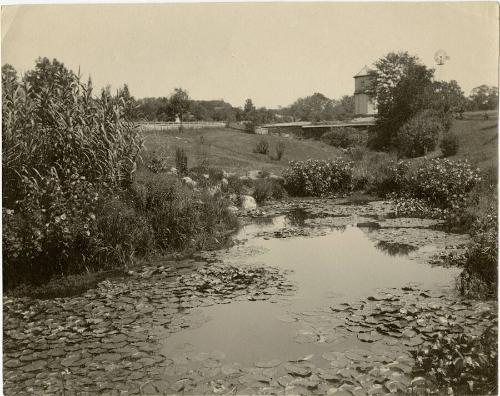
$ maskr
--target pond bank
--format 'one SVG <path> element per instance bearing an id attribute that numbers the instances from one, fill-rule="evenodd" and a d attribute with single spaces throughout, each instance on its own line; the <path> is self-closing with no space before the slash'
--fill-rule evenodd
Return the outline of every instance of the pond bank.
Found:
<path id="1" fill-rule="evenodd" d="M 235 236 L 235 246 L 224 250 L 200 253 L 195 258 L 179 261 L 161 261 L 131 276 L 100 282 L 97 288 L 77 297 L 48 300 L 4 298 L 4 390 L 7 394 L 71 394 L 77 391 L 82 394 L 136 394 L 334 394 L 343 391 L 358 394 L 408 393 L 410 389 L 434 386 L 414 373 L 415 361 L 413 351 L 429 342 L 438 332 L 479 334 L 496 319 L 496 301 L 470 301 L 459 297 L 454 290 L 454 279 L 460 269 L 438 266 L 440 256 L 459 251 L 468 240 L 468 235 L 444 233 L 436 221 L 394 218 L 390 205 L 383 202 L 373 202 L 363 205 L 337 205 L 338 201 L 318 200 L 293 201 L 275 204 L 245 213 L 245 225 Z"/>

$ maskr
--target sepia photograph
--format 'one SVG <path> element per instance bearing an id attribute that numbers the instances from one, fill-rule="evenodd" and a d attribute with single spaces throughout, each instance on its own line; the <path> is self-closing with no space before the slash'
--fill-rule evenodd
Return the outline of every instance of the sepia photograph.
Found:
<path id="1" fill-rule="evenodd" d="M 245 2 L 81 4 L 13 4 L 1 6 L 2 194 L 2 394 L 47 396 L 140 395 L 370 395 L 498 395 L 498 154 L 499 4 L 495 2 L 323 2 Z"/>

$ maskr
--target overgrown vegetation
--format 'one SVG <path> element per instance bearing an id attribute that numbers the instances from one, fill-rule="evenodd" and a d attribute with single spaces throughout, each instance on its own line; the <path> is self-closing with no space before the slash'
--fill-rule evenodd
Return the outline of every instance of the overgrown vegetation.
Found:
<path id="1" fill-rule="evenodd" d="M 222 243 L 224 233 L 235 226 L 235 218 L 227 210 L 227 205 L 222 197 L 194 191 L 183 185 L 175 178 L 153 173 L 164 171 L 163 161 L 151 162 L 151 180 L 135 181 L 134 173 L 142 142 L 139 132 L 126 120 L 128 108 L 123 89 L 114 96 L 106 89 L 97 98 L 93 95 L 90 81 L 86 84 L 56 60 L 39 59 L 34 69 L 19 80 L 11 67 L 2 69 L 3 185 L 3 266 L 4 284 L 8 288 L 22 282 L 43 282 L 54 276 L 109 269 L 129 264 L 136 255 L 144 255 L 156 251 L 209 247 Z M 181 151 L 177 151 L 180 172 L 187 171 L 187 156 Z"/>

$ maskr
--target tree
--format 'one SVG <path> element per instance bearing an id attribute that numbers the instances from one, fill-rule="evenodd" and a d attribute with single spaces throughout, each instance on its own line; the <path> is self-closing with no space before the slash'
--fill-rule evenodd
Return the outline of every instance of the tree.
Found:
<path id="1" fill-rule="evenodd" d="M 245 116 L 250 116 L 255 112 L 256 108 L 250 98 L 248 98 L 245 102 L 243 111 L 244 111 Z"/>
<path id="2" fill-rule="evenodd" d="M 320 93 L 314 93 L 313 95 L 306 97 L 297 99 L 290 107 L 290 112 L 295 119 L 299 119 L 305 121 L 311 121 L 315 122 L 332 119 L 334 116 L 334 108 L 335 102 L 324 95 Z"/>
<path id="3" fill-rule="evenodd" d="M 410 55 L 406 52 L 391 52 L 376 62 L 373 74 L 373 94 L 378 106 L 378 114 L 375 139 L 370 143 L 377 148 L 388 148 L 395 145 L 397 132 L 406 122 L 423 109 L 423 102 L 422 97 L 427 91 L 432 83 L 434 69 L 429 69 L 415 56 Z"/>
<path id="4" fill-rule="evenodd" d="M 354 95 L 345 95 L 340 99 L 339 103 L 334 106 L 333 113 L 333 119 L 344 120 L 353 117 L 355 112 Z"/>
<path id="5" fill-rule="evenodd" d="M 498 87 L 489 86 L 484 84 L 474 88 L 471 92 L 469 98 L 471 105 L 471 110 L 493 110 L 498 108 Z"/>
<path id="6" fill-rule="evenodd" d="M 175 115 L 179 116 L 180 121 L 182 127 L 182 122 L 184 114 L 189 110 L 190 105 L 190 101 L 189 97 L 188 92 L 180 88 L 175 88 L 174 92 L 171 96 L 169 102 L 170 106 Z"/>

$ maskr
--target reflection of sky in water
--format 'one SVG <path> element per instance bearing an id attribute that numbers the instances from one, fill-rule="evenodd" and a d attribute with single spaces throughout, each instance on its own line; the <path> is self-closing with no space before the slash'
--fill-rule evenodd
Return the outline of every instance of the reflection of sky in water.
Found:
<path id="1" fill-rule="evenodd" d="M 319 309 L 329 310 L 329 306 L 339 303 L 357 301 L 375 293 L 377 288 L 401 287 L 409 283 L 415 283 L 432 290 L 450 286 L 460 269 L 436 267 L 410 260 L 402 255 L 390 256 L 368 238 L 364 231 L 354 226 L 347 226 L 344 231 L 331 231 L 326 236 L 312 237 L 296 237 L 277 239 L 250 238 L 245 246 L 259 248 L 260 254 L 238 257 L 238 261 L 229 256 L 231 264 L 256 262 L 265 263 L 291 272 L 286 276 L 299 287 L 297 291 L 289 300 L 272 303 L 268 301 L 241 301 L 204 308 L 204 313 L 213 319 L 200 328 L 172 334 L 165 345 L 167 351 L 182 343 L 188 342 L 200 351 L 221 350 L 225 352 L 229 361 L 250 362 L 263 358 L 292 358 L 325 350 L 325 344 L 299 344 L 292 340 L 297 331 L 303 328 L 301 324 L 280 322 L 277 317 L 292 312 Z M 264 223 L 256 223 L 243 227 L 237 238 L 248 238 L 257 232 L 277 230 L 290 224 L 286 216 L 280 216 Z"/>

